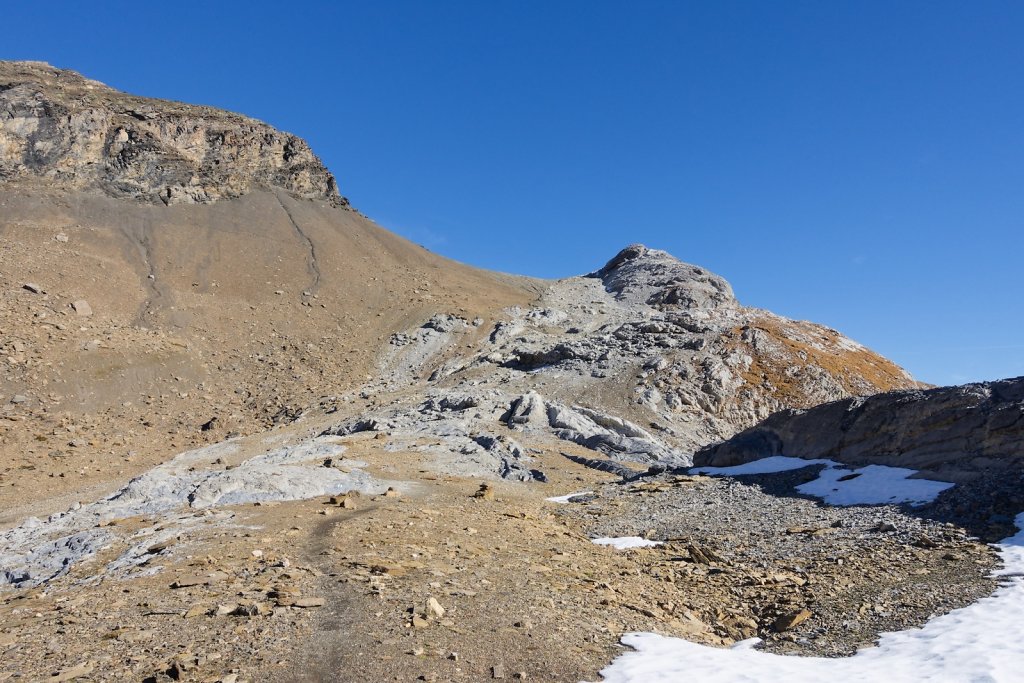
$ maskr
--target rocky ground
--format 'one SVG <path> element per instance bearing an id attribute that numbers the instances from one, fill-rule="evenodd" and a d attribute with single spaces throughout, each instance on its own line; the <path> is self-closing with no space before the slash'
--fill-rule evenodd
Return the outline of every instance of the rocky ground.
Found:
<path id="1" fill-rule="evenodd" d="M 176 526 L 174 536 L 147 545 L 142 562 L 125 574 L 98 571 L 129 548 L 129 540 L 119 540 L 46 585 L 7 592 L 0 607 L 4 653 L 1 677 L 31 681 L 57 674 L 89 680 L 336 680 L 479 680 L 499 677 L 573 681 L 589 679 L 618 652 L 617 639 L 624 631 L 657 631 L 720 646 L 757 634 L 775 652 L 844 656 L 886 631 L 911 627 L 990 592 L 995 555 L 959 528 L 897 507 L 830 508 L 793 494 L 791 486 L 814 475 L 803 471 L 740 480 L 668 473 L 627 483 L 566 459 L 557 440 L 535 458 L 552 475 L 548 483 L 485 482 L 438 473 L 429 452 L 389 452 L 387 435 L 363 433 L 341 439 L 347 461 L 362 461 L 374 479 L 410 482 L 403 494 L 321 496 L 305 501 L 224 506 L 195 512 L 197 524 Z M 660 546 L 622 551 L 592 543 L 591 537 L 635 535 L 665 542 Z M 124 539 L 162 522 L 144 514 L 107 523 Z M 591 491 L 559 504 L 545 498 L 576 491 Z"/>
<path id="2" fill-rule="evenodd" d="M 592 536 L 638 536 L 666 542 L 648 551 L 647 570 L 686 586 L 682 591 L 693 604 L 716 605 L 700 615 L 723 636 L 734 640 L 757 636 L 766 641 L 766 649 L 780 653 L 843 656 L 870 645 L 880 632 L 901 630 L 921 625 L 928 618 L 963 606 L 988 593 L 994 585 L 987 577 L 995 562 L 991 551 L 956 524 L 928 519 L 916 511 L 894 506 L 831 507 L 793 492 L 794 487 L 817 476 L 819 467 L 773 475 L 713 478 L 697 475 L 662 475 L 632 484 L 605 485 L 595 497 L 580 497 L 570 512 Z M 798 622 L 794 627 L 784 628 L 789 620 Z"/>

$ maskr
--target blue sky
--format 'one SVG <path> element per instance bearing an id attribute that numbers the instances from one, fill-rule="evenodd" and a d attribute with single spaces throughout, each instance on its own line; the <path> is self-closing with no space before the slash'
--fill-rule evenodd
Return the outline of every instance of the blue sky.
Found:
<path id="1" fill-rule="evenodd" d="M 643 242 L 725 275 L 743 302 L 833 326 L 905 366 L 923 380 L 941 384 L 1024 375 L 1024 286 L 1021 273 L 1024 217 L 1024 2 L 618 2 L 586 1 L 437 2 L 10 3 L 0 57 L 44 60 L 139 94 L 213 105 L 247 113 L 306 138 L 336 175 L 343 193 L 375 220 L 439 253 L 482 267 L 554 278 L 594 270 L 627 243 Z"/>

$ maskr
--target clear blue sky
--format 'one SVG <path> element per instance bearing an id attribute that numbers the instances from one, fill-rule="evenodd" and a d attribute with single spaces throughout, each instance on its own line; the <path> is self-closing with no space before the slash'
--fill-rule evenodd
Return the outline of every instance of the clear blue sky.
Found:
<path id="1" fill-rule="evenodd" d="M 423 0 L 418 2 L 7 3 L 1 57 L 44 60 L 139 94 L 214 105 L 243 112 L 305 137 L 338 177 L 341 189 L 366 215 L 437 252 L 486 268 L 555 278 L 594 270 L 628 242 L 644 242 L 728 277 L 742 302 L 833 326 L 902 364 L 922 380 L 946 384 L 1024 374 L 1024 288 L 1021 264 L 1024 226 L 1024 3 L 931 1 L 661 2 Z"/>

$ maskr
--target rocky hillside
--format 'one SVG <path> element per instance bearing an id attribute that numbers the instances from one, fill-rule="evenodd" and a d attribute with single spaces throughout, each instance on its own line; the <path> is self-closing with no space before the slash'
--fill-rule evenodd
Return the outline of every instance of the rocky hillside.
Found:
<path id="1" fill-rule="evenodd" d="M 513 405 L 536 405 L 543 427 L 618 459 L 681 463 L 698 447 L 729 436 L 777 410 L 916 385 L 901 369 L 832 330 L 741 306 L 724 279 L 657 250 L 632 245 L 591 275 L 546 282 L 487 273 L 446 261 L 381 229 L 354 212 L 341 210 L 334 180 L 301 140 L 245 117 L 213 109 L 126 95 L 74 73 L 35 63 L 0 62 L 0 240 L 6 263 L 0 274 L 0 326 L 7 362 L 0 376 L 5 401 L 0 445 L 8 453 L 0 483 L 30 500 L 41 477 L 54 493 L 121 472 L 138 472 L 185 447 L 285 423 L 318 411 L 337 411 L 345 400 L 353 424 L 386 424 L 413 431 L 444 423 L 425 419 L 424 408 L 452 391 L 491 410 L 461 426 L 466 435 L 437 447 L 449 456 L 486 450 L 470 434 L 494 433 Z M 486 456 L 483 469 L 521 478 L 531 469 Z"/>
<path id="2" fill-rule="evenodd" d="M 281 188 L 294 195 L 345 206 L 346 200 L 339 196 L 335 180 L 301 138 L 274 129 L 254 119 L 216 109 L 127 95 L 73 72 L 34 62 L 0 62 L 0 181 L 41 180 L 48 186 L 100 190 L 109 196 L 168 204 L 205 203 L 242 196 L 258 188 Z"/>
<path id="3" fill-rule="evenodd" d="M 833 509 L 793 496 L 793 486 L 815 476 L 801 469 L 743 482 L 680 473 L 695 451 L 764 421 L 775 449 L 868 461 L 877 448 L 907 449 L 908 434 L 919 442 L 974 449 L 975 465 L 1000 452 L 1006 439 L 1019 438 L 1019 384 L 922 393 L 903 369 L 831 329 L 744 306 L 723 278 L 659 250 L 632 244 L 590 274 L 547 281 L 478 270 L 437 256 L 349 211 L 331 176 L 301 140 L 227 111 L 132 97 L 72 73 L 33 63 L 0 63 L 0 680 L 591 680 L 620 650 L 619 637 L 630 631 L 657 631 L 720 647 L 757 636 L 775 653 L 847 655 L 881 633 L 919 625 L 988 593 L 996 558 L 950 511 L 981 509 L 959 486 L 924 513 L 891 505 Z M 983 523 L 1007 510 L 984 510 Z"/>
<path id="4" fill-rule="evenodd" d="M 605 458 L 648 465 L 687 465 L 695 449 L 729 436 L 784 407 L 805 407 L 836 399 L 917 385 L 903 370 L 833 330 L 740 305 L 725 279 L 659 251 L 633 244 L 592 274 L 549 283 L 532 306 L 514 308 L 479 335 L 480 322 L 450 316 L 431 319 L 419 328 L 393 335 L 381 361 L 380 378 L 365 387 L 372 394 L 385 391 L 392 399 L 388 405 L 339 425 L 334 434 L 371 429 L 412 438 L 430 434 L 439 439 L 438 450 L 458 454 L 459 469 L 492 455 L 493 468 L 513 478 L 528 479 L 539 475 L 500 436 L 507 425 L 514 431 L 546 433 L 583 445 Z"/>
<path id="5" fill-rule="evenodd" d="M 808 458 L 826 458 L 856 466 L 878 464 L 926 471 L 939 478 L 956 482 L 986 472 L 1020 473 L 1024 465 L 1024 377 L 999 381 L 913 391 L 899 391 L 842 400 L 803 410 L 783 410 L 726 441 L 700 450 L 694 457 L 697 465 L 731 466 L 774 455 Z"/>

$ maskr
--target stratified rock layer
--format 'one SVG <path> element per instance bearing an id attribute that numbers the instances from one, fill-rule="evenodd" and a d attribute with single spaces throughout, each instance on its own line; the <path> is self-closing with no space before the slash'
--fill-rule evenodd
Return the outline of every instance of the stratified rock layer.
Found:
<path id="1" fill-rule="evenodd" d="M 914 391 L 897 391 L 829 403 L 806 410 L 783 410 L 724 442 L 706 447 L 696 453 L 694 463 L 701 466 L 731 466 L 774 455 L 808 458 L 828 458 L 852 465 L 882 464 L 929 471 L 951 477 L 987 469 L 1020 468 L 1024 461 L 1024 382 L 1023 378 Z"/>
<path id="2" fill-rule="evenodd" d="M 128 95 L 72 72 L 35 62 L 0 62 L 0 182 L 45 180 L 48 186 L 101 190 L 109 196 L 169 204 L 204 203 L 241 196 L 257 188 L 281 188 L 294 195 L 346 206 L 347 200 L 339 196 L 335 180 L 303 140 L 254 119 L 216 109 Z"/>

